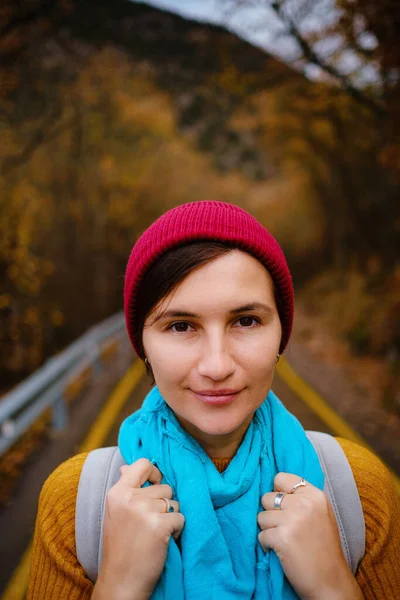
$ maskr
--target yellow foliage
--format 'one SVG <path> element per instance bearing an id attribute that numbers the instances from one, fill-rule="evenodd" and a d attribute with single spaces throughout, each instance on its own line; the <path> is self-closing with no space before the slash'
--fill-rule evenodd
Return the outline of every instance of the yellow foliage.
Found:
<path id="1" fill-rule="evenodd" d="M 9 295 L 5 294 L 1 294 L 0 297 L 0 310 L 3 309 L 7 308 L 10 306 L 11 302 L 11 298 Z"/>
<path id="2" fill-rule="evenodd" d="M 155 87 L 150 85 L 142 86 L 133 85 L 131 80 L 131 85 L 129 90 L 119 90 L 116 97 L 122 119 L 125 121 L 127 126 L 131 124 L 149 133 L 150 132 L 156 135 L 163 136 L 172 135 L 174 127 L 174 116 L 170 108 L 169 102 L 167 97 L 156 91 Z M 139 95 L 137 87 L 141 88 L 141 94 Z"/>
<path id="3" fill-rule="evenodd" d="M 65 318 L 62 312 L 58 309 L 51 310 L 50 317 L 51 322 L 54 326 L 58 327 L 64 324 L 65 320 Z"/>
<path id="4" fill-rule="evenodd" d="M 24 324 L 29 325 L 37 325 L 39 322 L 39 312 L 37 308 L 36 307 L 32 307 L 25 310 L 25 311 L 23 319 Z"/>

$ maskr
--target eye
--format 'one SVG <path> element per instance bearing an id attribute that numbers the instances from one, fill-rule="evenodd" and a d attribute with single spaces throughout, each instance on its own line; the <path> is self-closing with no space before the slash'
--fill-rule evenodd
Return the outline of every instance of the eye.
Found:
<path id="1" fill-rule="evenodd" d="M 167 328 L 170 330 L 179 333 L 184 333 L 189 331 L 193 329 L 193 327 L 188 323 L 183 321 L 181 322 L 176 322 L 172 324 Z"/>
<path id="2" fill-rule="evenodd" d="M 252 328 L 258 325 L 260 321 L 253 317 L 249 316 L 243 316 L 238 319 L 235 324 L 237 324 L 242 328 Z"/>

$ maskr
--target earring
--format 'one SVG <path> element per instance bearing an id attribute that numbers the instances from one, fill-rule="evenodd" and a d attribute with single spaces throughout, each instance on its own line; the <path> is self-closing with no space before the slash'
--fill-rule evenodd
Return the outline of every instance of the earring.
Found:
<path id="1" fill-rule="evenodd" d="M 280 358 L 280 354 L 278 353 L 276 358 L 276 362 L 277 364 Z"/>
<path id="2" fill-rule="evenodd" d="M 147 368 L 149 368 L 149 363 L 147 357 L 144 359 L 144 362 Z"/>

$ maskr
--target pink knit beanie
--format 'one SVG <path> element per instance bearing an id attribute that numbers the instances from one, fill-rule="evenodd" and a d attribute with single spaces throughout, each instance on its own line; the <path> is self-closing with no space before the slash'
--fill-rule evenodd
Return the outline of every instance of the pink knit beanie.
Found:
<path id="1" fill-rule="evenodd" d="M 283 310 L 280 315 L 282 330 L 280 353 L 285 349 L 290 336 L 293 322 L 294 294 L 291 276 L 283 252 L 274 238 L 259 222 L 243 209 L 227 203 L 215 201 L 199 201 L 181 205 L 168 211 L 153 223 L 139 238 L 134 246 L 130 255 L 125 275 L 124 298 L 124 310 L 128 333 L 134 349 L 138 352 L 138 348 L 133 325 L 136 317 L 137 296 L 141 281 L 148 270 L 161 255 L 172 249 L 190 242 L 210 240 L 224 242 L 249 253 L 262 262 L 270 274 L 274 282 L 276 291 L 282 302 Z"/>

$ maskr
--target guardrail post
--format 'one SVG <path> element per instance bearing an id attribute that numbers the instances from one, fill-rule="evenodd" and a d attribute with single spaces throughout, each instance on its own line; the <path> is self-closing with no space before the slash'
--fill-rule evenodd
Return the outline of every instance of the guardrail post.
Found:
<path id="1" fill-rule="evenodd" d="M 15 433 L 15 424 L 13 420 L 12 419 L 8 419 L 2 422 L 1 424 L 0 431 L 0 436 L 5 438 L 9 438 L 9 439 L 13 437 Z"/>
<path id="2" fill-rule="evenodd" d="M 65 399 L 62 394 L 58 399 L 54 402 L 52 410 L 52 429 L 55 431 L 61 431 L 65 429 L 67 425 L 68 419 L 68 415 L 66 403 Z"/>
<path id="3" fill-rule="evenodd" d="M 97 376 L 100 374 L 101 370 L 101 364 L 100 359 L 99 346 L 97 343 L 93 342 L 89 345 L 88 352 L 88 354 L 92 363 L 94 367 L 94 375 Z"/>
<path id="4" fill-rule="evenodd" d="M 128 337 L 125 331 L 124 331 L 118 335 L 119 350 L 120 356 L 124 356 L 131 346 L 130 347 L 130 342 Z"/>

